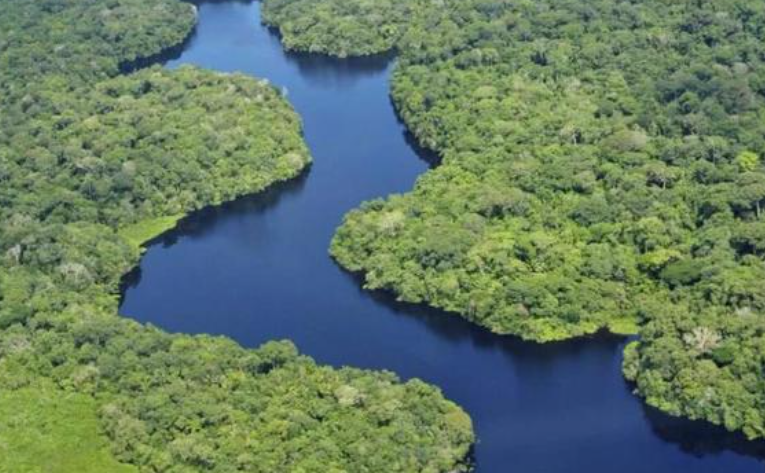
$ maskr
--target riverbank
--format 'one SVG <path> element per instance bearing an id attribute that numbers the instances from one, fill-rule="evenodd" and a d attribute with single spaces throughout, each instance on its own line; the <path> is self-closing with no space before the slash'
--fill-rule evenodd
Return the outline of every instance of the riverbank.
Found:
<path id="1" fill-rule="evenodd" d="M 740 437 L 654 412 L 634 396 L 620 374 L 622 338 L 602 336 L 542 346 L 492 334 L 465 321 L 431 309 L 399 303 L 385 294 L 360 289 L 358 280 L 335 265 L 326 250 L 344 215 L 364 201 L 410 190 L 429 166 L 417 153 L 389 101 L 391 62 L 369 59 L 361 63 L 285 52 L 277 36 L 261 25 L 258 4 L 215 4 L 201 4 L 197 39 L 169 68 L 189 64 L 265 77 L 288 92 L 289 99 L 303 119 L 305 139 L 315 160 L 307 178 L 197 215 L 151 246 L 141 261 L 140 280 L 126 288 L 121 313 L 174 332 L 226 334 L 245 346 L 257 346 L 267 340 L 288 338 L 322 364 L 392 370 L 404 379 L 418 378 L 440 387 L 447 398 L 455 400 L 470 413 L 480 442 L 475 445 L 476 472 L 505 472 L 510 464 L 520 471 L 568 472 L 572 469 L 642 473 L 648 469 L 662 473 L 683 470 L 705 473 L 760 471 L 763 458 Z"/>
<path id="2" fill-rule="evenodd" d="M 172 0 L 71 3 L 53 12 L 41 3 L 13 2 L 0 21 L 1 62 L 19 66 L 2 70 L 2 105 L 7 105 L 0 120 L 0 166 L 4 204 L 0 214 L 0 384 L 18 394 L 7 397 L 22 417 L 36 420 L 18 429 L 19 438 L 44 439 L 31 448 L 15 448 L 0 466 L 73 471 L 89 458 L 107 469 L 122 461 L 142 470 L 161 471 L 177 468 L 199 471 L 233 468 L 245 471 L 375 471 L 383 463 L 392 471 L 462 471 L 473 437 L 470 417 L 433 387 L 417 381 L 402 382 L 391 373 L 321 367 L 288 342 L 270 342 L 247 350 L 226 337 L 176 335 L 117 316 L 116 292 L 121 278 L 140 259 L 142 243 L 175 224 L 178 216 L 210 204 L 219 204 L 297 176 L 311 159 L 301 134 L 300 121 L 279 89 L 243 74 L 221 74 L 190 66 L 170 70 L 152 67 L 119 76 L 118 65 L 178 43 L 194 25 L 187 5 Z M 72 409 L 60 411 L 67 425 L 51 428 L 23 410 L 50 404 L 51 398 L 71 404 Z M 64 432 L 86 438 L 86 451 L 72 452 L 72 463 L 58 463 L 61 453 Z M 50 385 L 53 394 L 24 403 L 23 392 Z"/>

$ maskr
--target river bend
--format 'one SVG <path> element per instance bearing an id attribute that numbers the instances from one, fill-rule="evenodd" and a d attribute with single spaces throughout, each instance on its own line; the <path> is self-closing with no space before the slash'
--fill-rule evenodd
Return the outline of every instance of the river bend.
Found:
<path id="1" fill-rule="evenodd" d="M 258 195 L 194 214 L 150 247 L 125 291 L 120 313 L 174 332 L 221 334 L 253 347 L 271 339 L 292 339 L 300 350 L 322 363 L 391 370 L 405 379 L 417 377 L 441 387 L 447 397 L 459 403 L 473 418 L 479 441 L 475 448 L 476 472 L 611 473 L 744 473 L 765 471 L 765 447 L 703 424 L 670 418 L 644 406 L 619 374 L 623 339 L 603 337 L 551 345 L 537 345 L 491 334 L 456 317 L 423 308 L 397 304 L 390 296 L 362 290 L 359 281 L 335 265 L 328 255 L 329 243 L 344 214 L 369 199 L 407 191 L 434 160 L 419 149 L 397 119 L 387 92 L 392 58 L 337 60 L 316 56 L 284 53 L 277 36 L 260 24 L 259 4 L 229 1 L 200 4 L 198 29 L 177 58 L 167 61 L 167 68 L 189 63 L 224 72 L 239 71 L 267 79 L 282 88 L 304 121 L 305 138 L 316 162 L 302 177 Z"/>

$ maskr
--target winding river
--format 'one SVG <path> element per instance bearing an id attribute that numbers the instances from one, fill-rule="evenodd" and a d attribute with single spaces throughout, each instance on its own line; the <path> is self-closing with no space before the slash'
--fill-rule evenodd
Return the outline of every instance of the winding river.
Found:
<path id="1" fill-rule="evenodd" d="M 260 24 L 259 3 L 229 2 L 201 3 L 197 31 L 177 58 L 167 61 L 168 68 L 189 63 L 221 71 L 238 71 L 266 78 L 283 89 L 304 120 L 305 137 L 316 162 L 302 177 L 252 197 L 196 213 L 152 244 L 125 290 L 121 313 L 175 332 L 223 334 L 251 347 L 272 339 L 291 338 L 302 351 L 322 363 L 392 370 L 405 379 L 417 377 L 441 387 L 447 397 L 461 404 L 473 418 L 479 441 L 475 448 L 476 472 L 698 473 L 765 472 L 765 447 L 703 424 L 669 418 L 643 405 L 619 374 L 623 339 L 605 337 L 541 346 L 491 334 L 455 317 L 432 310 L 395 303 L 389 295 L 363 291 L 358 280 L 335 265 L 328 255 L 329 242 L 344 214 L 365 200 L 406 191 L 435 160 L 419 150 L 396 116 L 387 94 L 392 58 L 340 60 L 284 52 L 276 35 Z"/>

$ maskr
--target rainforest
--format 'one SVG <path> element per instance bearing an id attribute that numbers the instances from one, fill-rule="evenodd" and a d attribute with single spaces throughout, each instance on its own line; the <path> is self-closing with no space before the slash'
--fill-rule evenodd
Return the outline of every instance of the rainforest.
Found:
<path id="1" fill-rule="evenodd" d="M 0 425 L 0 472 L 338 472 L 593 471 L 759 471 L 765 461 L 765 148 L 765 1 L 543 0 L 289 0 L 186 2 L 175 0 L 0 0 Z"/>
<path id="2" fill-rule="evenodd" d="M 756 438 L 765 436 L 765 298 L 761 206 L 765 197 L 765 171 L 759 158 L 763 150 L 763 47 L 757 38 L 765 23 L 765 4 L 732 0 L 720 2 L 571 2 L 433 2 L 416 8 L 396 45 L 401 59 L 392 81 L 392 96 L 402 117 L 420 141 L 442 155 L 443 165 L 423 177 L 410 194 L 369 202 L 349 216 L 333 242 L 332 253 L 347 269 L 364 272 L 367 287 L 392 289 L 404 301 L 423 302 L 454 312 L 496 332 L 544 342 L 585 335 L 604 329 L 617 333 L 640 333 L 639 340 L 627 348 L 623 371 L 649 403 L 670 413 L 708 420 Z M 331 18 L 347 18 L 354 2 L 330 2 L 336 12 Z M 315 9 L 309 19 L 324 24 L 332 22 Z M 304 34 L 325 45 L 325 38 L 307 27 Z M 301 2 L 285 2 L 284 9 L 296 8 Z"/>
<path id="3" fill-rule="evenodd" d="M 0 46 L 2 114 L 0 118 L 0 254 L 0 300 L 1 472 L 59 471 L 191 471 L 460 471 L 473 436 L 469 417 L 434 388 L 414 380 L 402 385 L 393 374 L 318 366 L 288 342 L 274 342 L 250 351 L 224 338 L 172 335 L 117 316 L 119 279 L 139 260 L 141 243 L 169 227 L 185 212 L 261 190 L 269 184 L 297 176 L 311 159 L 302 138 L 300 120 L 277 89 L 266 82 L 240 75 L 224 75 L 191 67 L 170 71 L 154 67 L 120 75 L 136 61 L 183 42 L 195 24 L 195 7 L 175 1 L 6 1 L 2 3 Z"/>

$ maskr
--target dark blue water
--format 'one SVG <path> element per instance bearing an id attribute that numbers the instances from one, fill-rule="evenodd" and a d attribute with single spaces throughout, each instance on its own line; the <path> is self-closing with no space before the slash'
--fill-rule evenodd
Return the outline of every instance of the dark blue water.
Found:
<path id="1" fill-rule="evenodd" d="M 260 25 L 258 3 L 210 3 L 201 5 L 198 30 L 181 55 L 168 65 L 194 64 L 222 71 L 238 71 L 266 78 L 286 90 L 289 99 L 303 118 L 306 138 L 316 162 L 303 177 L 262 194 L 201 212 L 183 221 L 179 229 L 165 236 L 149 249 L 125 294 L 122 314 L 177 332 L 223 334 L 251 347 L 273 339 L 291 338 L 303 352 L 323 363 L 392 370 L 405 379 L 417 377 L 441 387 L 446 396 L 462 405 L 473 418 L 479 441 L 475 449 L 477 472 L 654 472 L 711 472 L 728 473 L 765 471 L 763 447 L 701 424 L 672 419 L 645 407 L 619 374 L 623 339 L 603 338 L 540 346 L 490 334 L 456 317 L 425 309 L 397 304 L 387 295 L 363 291 L 355 278 L 338 268 L 328 256 L 329 241 L 345 213 L 365 200 L 408 190 L 428 166 L 429 157 L 419 153 L 396 118 L 388 97 L 389 58 L 345 61 L 284 53 L 276 36 Z"/>

